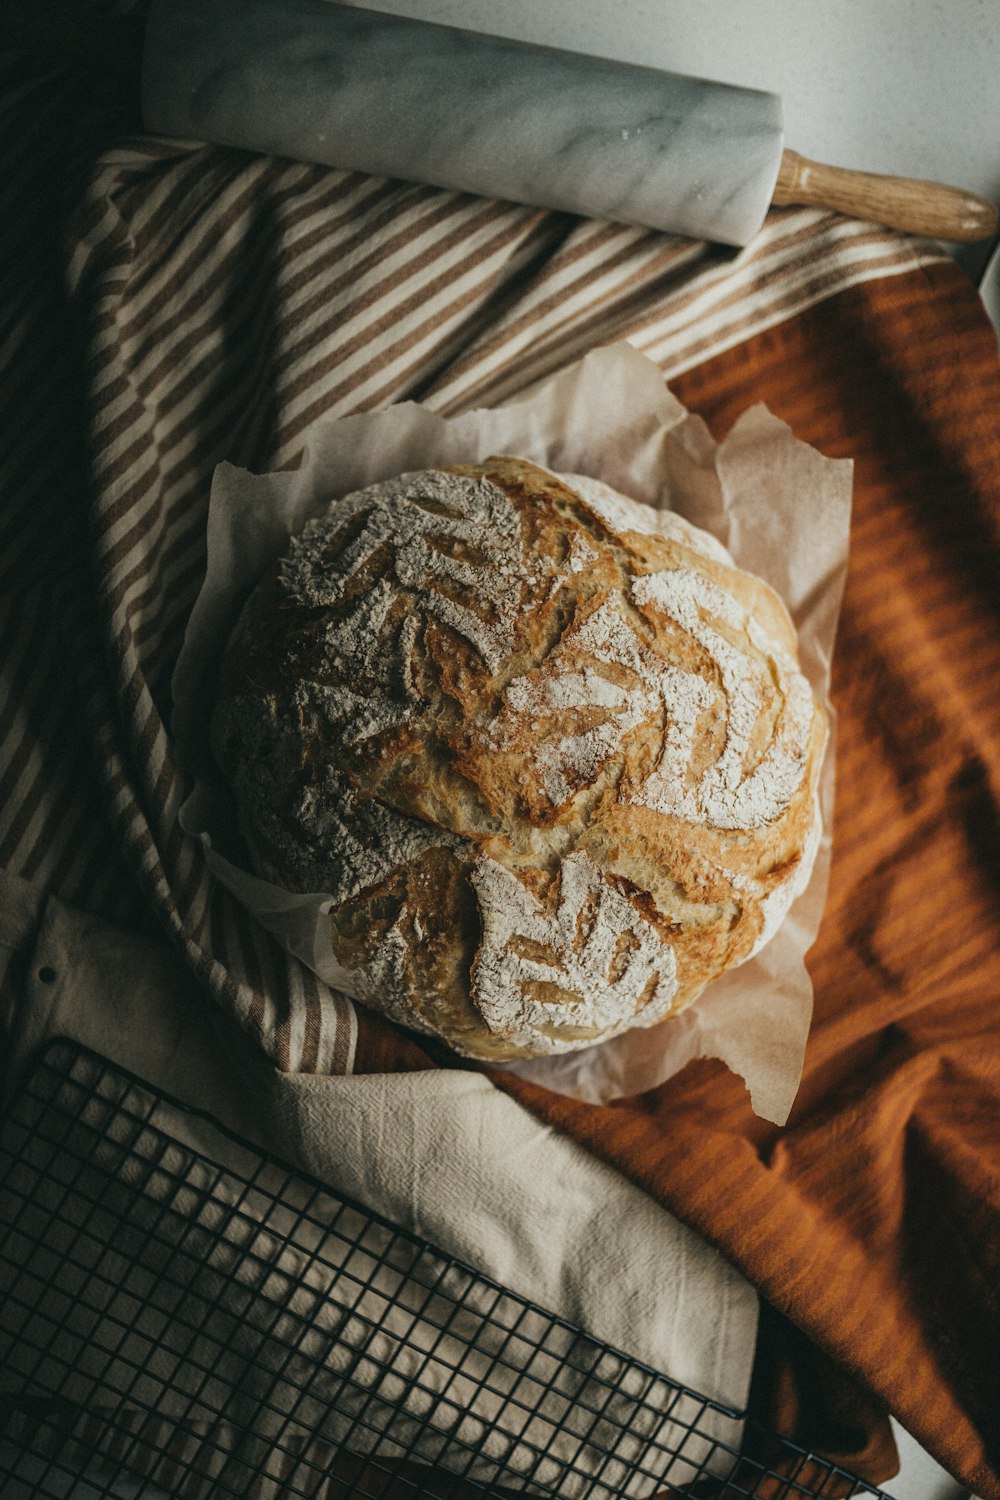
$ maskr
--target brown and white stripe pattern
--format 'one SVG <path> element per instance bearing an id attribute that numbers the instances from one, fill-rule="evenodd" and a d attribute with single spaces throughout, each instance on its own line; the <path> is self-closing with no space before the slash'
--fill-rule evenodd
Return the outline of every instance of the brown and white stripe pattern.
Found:
<path id="1" fill-rule="evenodd" d="M 0 69 L 0 349 L 0 642 L 0 865 L 115 919 L 142 925 L 147 917 L 105 813 L 90 734 L 90 723 L 114 714 L 114 702 L 102 677 L 99 620 L 86 547 L 88 495 L 83 371 L 68 324 L 60 227 L 62 172 L 71 158 L 74 94 L 67 75 L 12 54 Z"/>
<path id="2" fill-rule="evenodd" d="M 280 951 L 208 877 L 199 850 L 180 833 L 177 817 L 187 784 L 170 735 L 170 676 L 203 569 L 207 502 L 213 468 L 223 458 L 256 470 L 295 465 L 315 420 L 417 398 L 444 412 L 503 400 L 602 343 L 628 338 L 672 375 L 860 279 L 906 271 L 940 253 L 856 223 L 806 212 L 774 214 L 753 246 L 738 254 L 682 239 L 409 185 L 186 143 L 135 139 L 109 150 L 90 168 L 60 243 L 54 230 L 63 202 L 34 199 L 39 172 L 66 165 L 72 115 L 69 99 L 14 59 L 4 132 L 7 155 L 4 262 L 10 275 L 3 384 L 7 511 L 4 688 L 0 719 L 0 856 L 6 866 L 106 915 L 140 924 L 153 910 L 218 997 L 244 1021 L 283 1069 L 314 1071 L 350 1069 L 356 1024 L 353 1007 Z M 68 275 L 71 312 L 58 303 L 62 276 Z"/>

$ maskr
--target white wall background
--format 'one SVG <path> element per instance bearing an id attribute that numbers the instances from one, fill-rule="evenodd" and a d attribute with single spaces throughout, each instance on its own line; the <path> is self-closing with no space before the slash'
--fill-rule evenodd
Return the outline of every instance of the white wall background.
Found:
<path id="1" fill-rule="evenodd" d="M 844 166 L 951 182 L 1000 201 L 1000 0 L 363 0 L 373 8 L 774 91 L 785 101 L 786 144 L 808 156 Z M 957 252 L 973 275 L 984 264 L 989 246 Z"/>

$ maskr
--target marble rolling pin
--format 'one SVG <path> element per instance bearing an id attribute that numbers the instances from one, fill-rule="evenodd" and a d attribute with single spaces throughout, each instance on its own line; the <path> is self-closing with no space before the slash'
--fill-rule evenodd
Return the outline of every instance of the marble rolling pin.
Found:
<path id="1" fill-rule="evenodd" d="M 143 66 L 143 118 L 155 133 L 202 140 L 738 245 L 751 240 L 771 204 L 816 204 L 942 240 L 978 240 L 997 229 L 996 206 L 958 188 L 826 167 L 784 150 L 781 100 L 773 94 L 501 39 L 325 0 L 153 0 L 147 19 Z"/>

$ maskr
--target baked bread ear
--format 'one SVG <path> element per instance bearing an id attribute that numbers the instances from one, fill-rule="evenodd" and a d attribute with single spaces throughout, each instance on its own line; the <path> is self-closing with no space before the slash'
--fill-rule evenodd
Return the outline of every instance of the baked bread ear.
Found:
<path id="1" fill-rule="evenodd" d="M 797 663 L 795 633 L 782 602 L 764 582 L 736 568 L 713 537 L 580 476 L 559 476 L 516 458 L 495 458 L 481 464 L 410 473 L 332 501 L 326 514 L 310 522 L 249 598 L 226 649 L 211 728 L 214 754 L 235 795 L 241 827 L 256 873 L 290 890 L 328 895 L 333 953 L 355 997 L 473 1057 L 501 1060 L 564 1052 L 675 1016 L 724 970 L 747 959 L 772 934 L 807 877 L 818 840 L 817 786 L 826 732 L 824 715 Z"/>

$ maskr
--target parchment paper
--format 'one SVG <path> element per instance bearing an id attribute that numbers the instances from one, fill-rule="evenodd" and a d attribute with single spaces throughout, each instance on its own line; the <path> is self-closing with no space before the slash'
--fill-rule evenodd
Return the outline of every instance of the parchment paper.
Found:
<path id="1" fill-rule="evenodd" d="M 331 985 L 350 993 L 350 975 L 333 959 L 325 893 L 292 894 L 245 871 L 231 803 L 211 760 L 206 736 L 218 665 L 230 631 L 255 581 L 308 519 L 323 512 L 331 498 L 413 469 L 510 454 L 555 470 L 591 475 L 658 509 L 671 509 L 718 537 L 740 566 L 761 576 L 782 596 L 798 629 L 802 667 L 826 707 L 831 727 L 820 791 L 823 831 L 809 883 L 770 942 L 754 958 L 716 980 L 681 1016 L 574 1053 L 506 1065 L 514 1072 L 568 1095 L 595 1102 L 642 1092 L 663 1082 L 696 1057 L 717 1057 L 745 1080 L 755 1113 L 779 1124 L 786 1120 L 798 1086 L 812 1009 L 812 988 L 803 960 L 821 921 L 828 877 L 834 782 L 834 716 L 829 700 L 829 670 L 847 560 L 852 464 L 822 457 L 759 404 L 744 414 L 722 444 L 671 395 L 659 368 L 627 344 L 601 348 L 509 405 L 444 418 L 413 402 L 316 424 L 297 470 L 257 476 L 223 463 L 214 475 L 208 523 L 206 578 L 192 613 L 174 676 L 174 731 L 181 756 L 196 782 L 180 813 L 182 828 L 202 841 L 211 870 L 279 940 Z"/>

